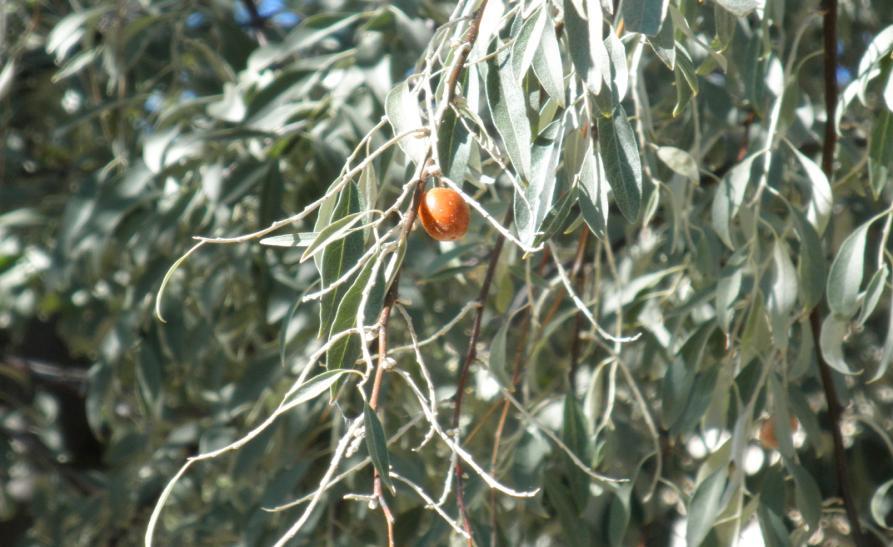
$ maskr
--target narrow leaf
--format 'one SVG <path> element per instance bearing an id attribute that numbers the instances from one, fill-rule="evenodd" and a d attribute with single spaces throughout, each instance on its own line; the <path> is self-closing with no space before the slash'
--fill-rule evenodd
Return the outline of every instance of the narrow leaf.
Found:
<path id="1" fill-rule="evenodd" d="M 819 235 L 823 234 L 829 220 L 833 203 L 831 187 L 825 174 L 816 163 L 792 146 L 792 150 L 804 169 L 811 184 L 807 213 L 807 217 Z"/>
<path id="2" fill-rule="evenodd" d="M 399 134 L 423 127 L 421 112 L 417 96 L 410 91 L 408 82 L 404 81 L 393 88 L 386 98 L 385 108 L 387 116 L 395 134 Z M 400 147 L 413 162 L 417 165 L 424 161 L 426 152 L 426 138 L 415 135 L 410 135 L 400 140 Z"/>
<path id="3" fill-rule="evenodd" d="M 887 517 L 893 510 L 893 496 L 890 495 L 890 491 L 893 486 L 893 478 L 882 484 L 874 493 L 871 499 L 870 506 L 871 514 L 877 524 L 886 530 L 893 530 L 893 526 L 890 525 Z"/>
<path id="4" fill-rule="evenodd" d="M 698 486 L 693 495 L 687 511 L 687 526 L 686 535 L 687 545 L 694 547 L 699 546 L 707 536 L 722 509 L 720 502 L 726 486 L 726 469 L 719 469 L 709 476 Z"/>
<path id="5" fill-rule="evenodd" d="M 357 321 L 357 314 L 362 298 L 363 292 L 369 284 L 377 259 L 374 257 L 366 262 L 356 279 L 344 295 L 338 306 L 334 320 L 329 331 L 329 338 L 356 325 Z M 344 367 L 345 361 L 352 362 L 350 355 L 358 353 L 355 342 L 358 336 L 352 335 L 340 339 L 333 344 L 326 353 L 326 366 L 329 370 Z M 363 315 L 371 324 L 376 318 Z M 370 282 L 377 282 L 382 283 L 377 279 Z M 372 291 L 382 293 L 383 289 L 378 291 Z M 370 295 L 370 301 L 374 297 Z"/>
<path id="6" fill-rule="evenodd" d="M 592 151 L 591 146 L 580 168 L 578 191 L 580 207 L 583 218 L 589 228 L 597 237 L 604 238 L 607 232 L 607 222 L 609 213 L 608 196 L 608 182 L 604 167 L 604 163 L 598 150 Z"/>
<path id="7" fill-rule="evenodd" d="M 796 464 L 791 464 L 790 469 L 795 481 L 795 498 L 797 507 L 803 516 L 810 532 L 814 532 L 819 529 L 819 522 L 821 517 L 823 498 L 816 482 L 812 475 L 804 468 L 800 465 Z"/>
<path id="8" fill-rule="evenodd" d="M 630 32 L 636 32 L 651 36 L 655 36 L 659 31 L 667 13 L 668 0 L 625 0 L 622 4 L 622 13 L 626 28 Z"/>
<path id="9" fill-rule="evenodd" d="M 600 91 L 603 78 L 602 73 L 599 69 L 593 54 L 593 44 L 597 44 L 600 49 L 604 49 L 602 42 L 602 32 L 600 28 L 597 34 L 590 34 L 590 27 L 584 14 L 580 12 L 572 0 L 564 0 L 565 32 L 568 40 L 570 57 L 578 75 L 590 91 L 596 94 Z M 598 11 L 598 23 L 601 24 L 601 12 Z M 607 58 L 606 51 L 603 56 Z"/>
<path id="10" fill-rule="evenodd" d="M 792 214 L 795 220 L 794 226 L 800 241 L 800 246 L 798 256 L 798 285 L 802 304 L 805 309 L 812 309 L 821 299 L 824 292 L 827 267 L 820 239 L 813 226 L 797 210 L 792 210 Z"/>
<path id="11" fill-rule="evenodd" d="M 533 243 L 549 211 L 553 209 L 556 184 L 556 172 L 561 148 L 562 128 L 562 122 L 558 120 L 549 125 L 536 140 L 533 147 L 533 173 L 525 192 L 524 199 L 517 195 L 514 200 L 515 222 L 520 240 L 529 246 Z"/>
<path id="12" fill-rule="evenodd" d="M 354 265 L 363 253 L 363 237 L 361 232 L 353 232 L 344 238 L 327 245 L 323 251 L 320 262 L 321 274 L 321 288 L 325 288 L 339 278 L 346 271 Z M 324 295 L 321 300 L 320 315 L 320 335 L 327 333 L 329 327 L 333 321 L 337 306 L 347 288 L 347 284 L 342 284 Z M 347 185 L 340 195 L 331 217 L 334 222 L 359 210 L 359 202 L 358 189 L 355 182 Z"/>
<path id="13" fill-rule="evenodd" d="M 858 297 L 863 278 L 864 260 L 867 233 L 871 220 L 856 228 L 843 242 L 830 268 L 827 281 L 827 295 L 828 305 L 834 313 L 846 318 L 852 317 L 858 309 L 859 305 Z"/>
<path id="14" fill-rule="evenodd" d="M 642 179 L 641 164 L 635 135 L 627 119 L 625 111 L 618 105 L 612 118 L 598 118 L 599 142 L 601 155 L 604 160 L 606 175 L 613 191 L 614 199 L 625 218 L 630 222 L 634 222 L 638 217 L 642 192 Z"/>
<path id="15" fill-rule="evenodd" d="M 542 7 L 525 20 L 512 46 L 511 53 L 511 63 L 514 75 L 519 83 L 523 80 L 529 69 L 541 41 L 545 26 L 550 23 L 545 7 Z"/>
<path id="16" fill-rule="evenodd" d="M 284 402 L 276 412 L 277 415 L 282 413 L 289 409 L 314 399 L 326 392 L 329 388 L 343 376 L 347 374 L 354 374 L 361 376 L 359 371 L 351 369 L 334 370 L 326 371 L 309 379 L 302 384 L 292 387 L 286 395 Z"/>
<path id="17" fill-rule="evenodd" d="M 541 39 L 537 45 L 532 63 L 535 75 L 547 93 L 563 108 L 565 104 L 565 91 L 563 63 L 557 39 L 551 18 L 549 18 L 542 32 Z"/>
<path id="18" fill-rule="evenodd" d="M 519 85 L 515 80 L 507 52 L 501 52 L 496 63 L 488 63 L 484 72 L 487 100 L 492 118 L 513 166 L 523 178 L 529 179 L 531 170 L 531 136 L 530 125 L 527 117 L 525 97 Z"/>
<path id="19" fill-rule="evenodd" d="M 687 178 L 693 182 L 697 182 L 700 178 L 699 168 L 696 161 L 687 151 L 671 146 L 660 146 L 657 151 L 658 158 L 676 173 Z"/>
<path id="20" fill-rule="evenodd" d="M 843 342 L 847 333 L 848 325 L 848 321 L 832 314 L 823 321 L 820 334 L 820 346 L 822 355 L 827 363 L 833 368 L 839 372 L 850 375 L 856 374 L 845 361 L 843 349 Z"/>
<path id="21" fill-rule="evenodd" d="M 347 215 L 333 222 L 320 231 L 317 236 L 307 247 L 301 257 L 300 262 L 304 262 L 319 252 L 324 251 L 328 245 L 340 240 L 351 233 L 351 228 L 364 216 L 363 213 L 358 211 Z"/>
<path id="22" fill-rule="evenodd" d="M 368 404 L 364 404 L 364 421 L 366 436 L 366 446 L 373 464 L 378 473 L 381 478 L 382 483 L 386 485 L 393 494 L 396 491 L 390 479 L 390 466 L 385 433 L 376 413 Z"/>
<path id="23" fill-rule="evenodd" d="M 791 314 L 797 299 L 797 273 L 789 254 L 787 247 L 781 240 L 777 240 L 774 245 L 767 298 L 767 308 L 772 326 L 773 340 L 776 348 L 782 350 L 786 349 L 787 345 L 789 327 L 792 319 Z"/>
<path id="24" fill-rule="evenodd" d="M 856 324 L 863 326 L 873 312 L 879 302 L 885 287 L 888 271 L 886 264 L 883 264 L 880 269 L 873 274 L 866 289 L 862 303 L 861 310 Z"/>

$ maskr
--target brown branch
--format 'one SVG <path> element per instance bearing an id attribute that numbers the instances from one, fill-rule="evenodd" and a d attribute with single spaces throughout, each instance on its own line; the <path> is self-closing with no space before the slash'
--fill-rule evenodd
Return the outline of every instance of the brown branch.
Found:
<path id="1" fill-rule="evenodd" d="M 821 318 L 817 306 L 811 310 L 810 321 L 813 337 L 815 341 L 815 351 L 828 410 L 833 441 L 836 478 L 851 528 L 851 537 L 855 545 L 859 547 L 867 545 L 861 526 L 855 501 L 850 486 L 847 459 L 840 428 L 842 408 L 835 389 L 832 372 L 821 351 L 820 342 Z M 838 90 L 837 83 L 837 0 L 825 0 L 823 19 L 824 59 L 824 73 L 826 120 L 822 159 L 822 168 L 830 182 L 833 174 L 833 164 L 837 138 L 835 123 Z"/>
<path id="2" fill-rule="evenodd" d="M 262 46 L 267 45 L 268 41 L 264 32 L 266 21 L 260 14 L 253 0 L 242 0 L 242 3 L 249 15 L 250 26 L 256 31 L 258 43 Z"/>
<path id="3" fill-rule="evenodd" d="M 476 356 L 476 346 L 480 333 L 483 314 L 505 238 L 500 234 L 491 252 L 488 266 L 476 301 L 479 305 L 476 311 L 466 354 L 458 378 L 456 392 L 454 398 L 455 403 L 452 423 L 458 439 L 458 431 L 464 392 L 470 367 Z M 456 499 L 458 508 L 462 518 L 464 528 L 469 537 L 468 544 L 473 545 L 472 532 L 464 500 L 462 481 L 462 469 L 461 462 L 457 459 L 454 469 L 456 482 Z M 510 205 L 502 225 L 507 226 L 512 222 L 513 210 Z"/>
<path id="4" fill-rule="evenodd" d="M 377 411 L 387 355 L 388 325 L 393 307 L 398 298 L 399 282 L 402 266 L 398 267 L 387 293 L 379 317 L 378 360 L 368 405 L 373 411 Z M 445 105 L 441 110 L 445 112 L 446 106 L 454 99 L 459 77 L 478 34 L 484 9 L 487 2 L 484 0 L 479 7 L 466 33 L 465 42 L 459 50 L 457 61 L 446 81 Z M 428 148 L 409 208 L 405 213 L 400 239 L 401 245 L 405 243 L 417 217 L 417 213 L 428 170 L 428 165 L 433 155 L 432 143 L 429 139 Z M 394 543 L 393 531 L 394 519 L 385 499 L 381 485 L 381 479 L 377 470 L 373 469 L 374 495 L 380 503 L 387 523 L 388 545 L 393 547 Z M 470 538 L 471 534 L 466 518 L 466 529 Z M 501 248 L 503 239 L 501 235 L 497 247 Z M 440 120 L 432 120 L 436 125 Z"/>

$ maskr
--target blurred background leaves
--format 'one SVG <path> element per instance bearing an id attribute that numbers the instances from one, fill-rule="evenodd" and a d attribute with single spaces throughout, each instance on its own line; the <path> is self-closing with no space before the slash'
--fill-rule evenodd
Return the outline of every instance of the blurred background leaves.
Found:
<path id="1" fill-rule="evenodd" d="M 557 251 L 528 257 L 509 244 L 499 264 L 483 329 L 481 358 L 463 414 L 464 447 L 486 460 L 494 434 L 500 389 L 521 361 L 518 397 L 581 461 L 632 481 L 611 491 L 595 486 L 537 426 L 513 413 L 495 469 L 508 485 L 543 491 L 533 500 L 492 499 L 477 476 L 464 481 L 478 544 L 677 544 L 684 539 L 724 545 L 751 523 L 767 545 L 847 539 L 834 477 L 831 443 L 808 323 L 801 313 L 826 297 L 831 311 L 821 332 L 823 353 L 838 368 L 866 372 L 835 378 L 848 412 L 842 424 L 863 523 L 878 542 L 889 541 L 893 392 L 887 367 L 893 353 L 885 228 L 891 192 L 893 6 L 884 1 L 840 3 L 841 138 L 833 181 L 817 169 L 824 118 L 817 1 L 748 1 L 626 0 L 620 10 L 629 31 L 648 35 L 647 44 L 630 34 L 594 41 L 595 58 L 573 47 L 588 31 L 581 14 L 607 2 L 495 2 L 473 59 L 441 138 L 444 171 L 499 217 L 508 206 L 535 215 L 517 219 L 517 234 L 528 246 L 549 240 Z M 175 272 L 160 304 L 166 324 L 153 318 L 154 297 L 168 268 L 201 236 L 246 234 L 302 209 L 326 191 L 359 141 L 387 114 L 396 128 L 419 104 L 394 85 L 415 73 L 455 6 L 447 0 L 80 1 L 24 0 L 0 4 L 0 474 L 0 537 L 20 545 L 128 545 L 141 543 L 150 512 L 165 484 L 188 457 L 228 445 L 269 415 L 328 330 L 315 303 L 298 303 L 319 281 L 313 261 L 300 262 L 304 247 L 260 245 L 206 246 Z M 293 512 L 264 512 L 313 490 L 347 424 L 340 408 L 321 397 L 287 414 L 234 455 L 194 465 L 169 499 L 156 534 L 157 544 L 270 545 L 294 522 Z M 441 248 L 414 234 L 408 243 L 401 297 L 422 339 L 449 322 L 476 294 L 495 232 L 476 215 L 466 241 Z M 383 518 L 365 504 L 340 500 L 345 493 L 371 491 L 371 472 L 363 471 L 336 486 L 295 544 L 382 544 Z M 560 290 L 553 259 L 570 269 L 579 234 L 588 229 L 599 238 L 584 255 L 585 298 L 602 325 L 643 333 L 622 355 L 632 382 L 587 324 L 577 362 L 569 365 L 576 307 Z M 398 545 L 441 545 L 456 537 L 403 482 L 395 481 Z M 415 453 L 424 431 L 386 452 L 393 472 L 438 493 L 450 451 L 434 443 Z M 383 153 L 357 183 L 362 211 L 393 202 L 409 175 L 401 151 Z M 448 402 L 468 334 L 456 327 L 425 349 L 439 397 Z M 386 436 L 420 415 L 415 401 L 393 393 L 381 423 Z M 657 471 L 652 438 L 637 399 L 656 417 L 663 467 L 654 498 L 645 496 Z M 755 425 L 771 416 L 782 440 L 774 451 L 756 443 Z M 584 104 L 600 134 L 603 160 L 597 159 L 579 119 Z M 730 487 L 729 463 L 749 465 L 744 486 Z M 609 82 L 591 78 L 594 60 L 615 68 Z M 634 50 L 642 56 L 635 79 L 622 78 Z M 294 228 L 305 235 L 328 225 L 310 218 Z M 511 165 L 527 186 L 524 199 L 511 182 Z M 397 325 L 394 345 L 410 342 L 405 328 Z M 799 418 L 800 432 L 786 431 L 788 414 Z M 386 141 L 378 132 L 368 149 Z M 451 496 L 443 509 L 457 513 Z"/>

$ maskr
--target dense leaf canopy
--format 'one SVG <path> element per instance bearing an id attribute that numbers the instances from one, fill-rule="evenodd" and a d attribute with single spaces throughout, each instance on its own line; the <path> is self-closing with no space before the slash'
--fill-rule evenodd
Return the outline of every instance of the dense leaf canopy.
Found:
<path id="1" fill-rule="evenodd" d="M 893 4 L 886 0 L 399 0 L 25 1 L 0 3 L 0 452 L 0 539 L 23 545 L 448 545 L 731 545 L 893 543 L 893 332 L 890 237 L 893 210 Z M 453 188 L 471 208 L 469 232 L 459 241 L 435 242 L 415 222 L 421 191 L 436 186 Z"/>

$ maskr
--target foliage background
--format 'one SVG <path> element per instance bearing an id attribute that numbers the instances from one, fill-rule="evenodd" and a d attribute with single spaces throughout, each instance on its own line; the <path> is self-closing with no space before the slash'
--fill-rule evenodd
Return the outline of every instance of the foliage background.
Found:
<path id="1" fill-rule="evenodd" d="M 514 489 L 543 489 L 527 501 L 493 493 L 469 470 L 463 491 L 478 544 L 678 544 L 686 538 L 726 545 L 745 528 L 770 545 L 850 539 L 835 474 L 829 422 L 807 316 L 816 303 L 826 319 L 825 353 L 835 367 L 863 373 L 833 376 L 846 410 L 842 424 L 853 493 L 869 541 L 888 544 L 893 471 L 889 248 L 893 122 L 893 4 L 879 0 L 841 0 L 839 26 L 840 140 L 830 184 L 833 209 L 819 199 L 825 118 L 820 5 L 810 0 L 771 0 L 754 13 L 748 1 L 626 0 L 623 6 L 571 0 L 563 2 L 507 2 L 501 17 L 485 19 L 471 60 L 495 54 L 462 75 L 457 108 L 437 130 L 443 145 L 441 167 L 498 220 L 513 205 L 517 237 L 530 247 L 547 238 L 550 246 L 529 254 L 507 241 L 494 274 L 461 421 L 462 444 L 487 470 L 511 370 L 520 362 L 517 396 L 535 421 L 510 406 L 492 474 Z M 453 14 L 453 1 L 263 1 L 252 15 L 250 3 L 221 1 L 25 1 L 0 3 L 0 459 L 0 535 L 22 545 L 126 545 L 140 543 L 160 492 L 188 457 L 229 445 L 271 414 L 329 332 L 316 302 L 299 303 L 321 277 L 314 260 L 300 261 L 304 249 L 257 244 L 207 245 L 181 264 L 158 301 L 166 323 L 154 318 L 155 297 L 169 268 L 192 244 L 192 235 L 230 236 L 251 232 L 302 210 L 325 193 L 358 143 L 388 114 L 360 157 L 386 143 L 416 109 L 429 122 L 424 89 L 389 96 L 394 84 L 425 73 L 424 57 L 445 68 L 454 57 L 429 57 L 443 43 L 454 56 L 477 2 L 466 2 L 457 37 L 436 32 Z M 301 510 L 264 511 L 314 491 L 349 421 L 364 408 L 352 379 L 335 406 L 323 395 L 287 413 L 239 451 L 193 465 L 171 492 L 156 531 L 156 544 L 271 544 L 295 522 Z M 420 338 L 431 336 L 465 310 L 457 324 L 423 349 L 446 428 L 475 309 L 464 307 L 476 298 L 499 232 L 475 212 L 469 234 L 461 243 L 437 245 L 418 229 L 407 237 L 400 299 Z M 384 544 L 386 529 L 380 510 L 342 496 L 373 491 L 369 464 L 333 487 L 293 542 L 297 544 Z M 436 439 L 415 452 L 427 430 L 421 421 L 388 448 L 392 469 L 439 498 L 452 453 Z M 413 163 L 395 147 L 386 149 L 357 179 L 360 207 L 405 210 Z M 388 503 L 396 515 L 397 545 L 462 543 L 459 535 L 401 482 Z M 591 32 L 574 26 L 567 10 L 603 11 L 607 80 L 600 95 L 584 92 Z M 419 403 L 395 374 L 387 373 L 379 416 L 389 436 L 420 416 Z M 586 166 L 591 122 L 605 140 L 621 106 L 631 118 L 614 165 L 601 141 L 607 175 Z M 776 451 L 760 447 L 755 432 L 770 414 L 783 433 L 788 413 L 798 416 L 802 430 Z M 523 33 L 553 31 L 560 49 L 561 100 L 536 56 L 548 42 Z M 618 347 L 599 334 L 564 290 L 564 270 L 596 320 L 609 331 L 641 337 Z M 615 485 L 591 480 L 544 431 L 553 431 L 588 467 L 632 481 Z M 550 120 L 559 120 L 556 163 L 541 173 L 530 141 L 547 151 Z M 526 77 L 502 81 L 505 53 L 528 59 Z M 389 328 L 392 347 L 412 343 L 405 319 L 396 312 Z M 420 382 L 412 352 L 401 352 L 395 362 Z M 661 34 L 645 38 L 655 15 L 669 3 Z M 326 227 L 312 215 L 293 228 L 306 234 Z M 338 469 L 348 469 L 368 455 L 362 444 Z M 530 120 L 526 142 L 510 136 L 521 119 Z M 542 213 L 524 218 L 521 191 Z M 635 178 L 629 143 L 641 158 L 642 180 Z M 442 509 L 460 523 L 453 494 Z M 390 214 L 378 224 L 385 231 L 398 220 Z"/>

